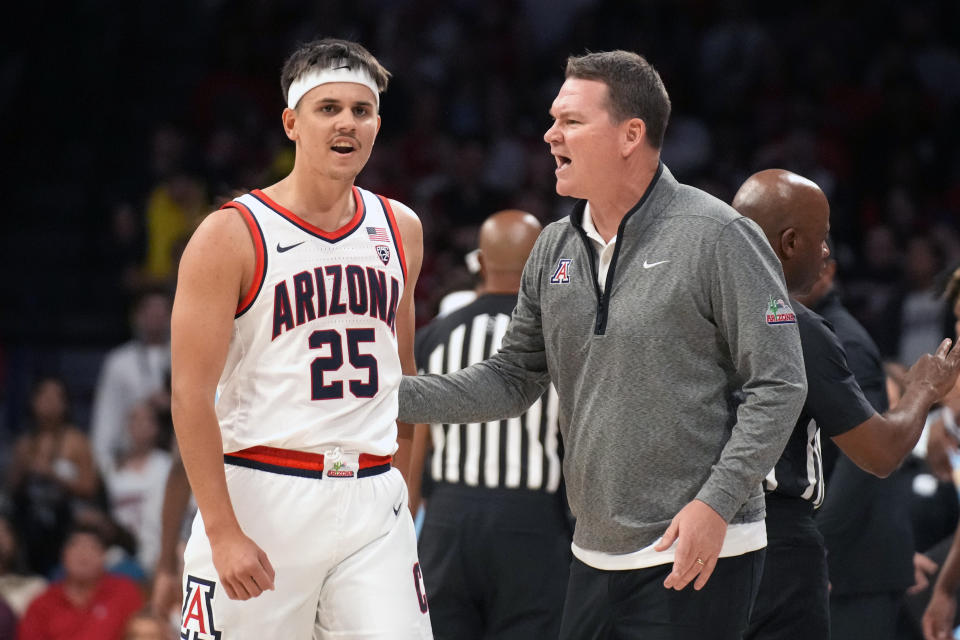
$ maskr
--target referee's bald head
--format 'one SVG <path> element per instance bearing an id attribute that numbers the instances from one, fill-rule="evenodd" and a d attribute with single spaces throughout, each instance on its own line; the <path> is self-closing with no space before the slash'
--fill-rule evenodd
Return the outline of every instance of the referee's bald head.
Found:
<path id="1" fill-rule="evenodd" d="M 822 273 L 829 250 L 825 242 L 829 231 L 829 204 L 824 193 L 813 181 L 784 169 L 768 169 L 754 174 L 747 179 L 734 196 L 732 205 L 739 213 L 753 220 L 760 226 L 781 262 L 788 290 L 794 295 L 807 293 Z"/>
<path id="2" fill-rule="evenodd" d="M 480 227 L 478 243 L 480 264 L 486 290 L 516 291 L 519 287 L 519 279 L 529 255 L 540 233 L 542 227 L 536 217 L 524 211 L 512 209 L 497 212 L 488 217 Z M 511 283 L 506 286 L 507 279 Z"/>

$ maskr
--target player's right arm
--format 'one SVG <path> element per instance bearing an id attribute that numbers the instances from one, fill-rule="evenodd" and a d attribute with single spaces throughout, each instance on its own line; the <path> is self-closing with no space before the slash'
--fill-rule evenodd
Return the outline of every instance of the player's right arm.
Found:
<path id="1" fill-rule="evenodd" d="M 264 589 L 273 589 L 274 570 L 264 552 L 243 533 L 232 506 L 225 479 L 222 439 L 214 406 L 217 385 L 226 359 L 238 302 L 252 281 L 255 259 L 251 236 L 241 216 L 234 209 L 214 212 L 199 226 L 186 247 L 181 260 L 171 323 L 172 415 L 181 455 L 212 549 L 213 561 L 228 597 L 243 600 L 260 595 Z"/>

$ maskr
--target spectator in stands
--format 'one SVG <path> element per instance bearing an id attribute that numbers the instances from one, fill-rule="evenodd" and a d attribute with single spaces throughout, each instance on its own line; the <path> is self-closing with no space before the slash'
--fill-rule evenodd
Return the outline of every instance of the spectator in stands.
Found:
<path id="1" fill-rule="evenodd" d="M 22 616 L 33 599 L 46 589 L 47 583 L 42 577 L 32 574 L 27 567 L 25 556 L 18 540 L 12 523 L 7 515 L 0 515 L 0 601 L 5 602 L 10 608 L 17 619 Z M 10 637 L 4 635 L 0 629 L 0 638 Z"/>
<path id="2" fill-rule="evenodd" d="M 133 534 L 126 528 L 118 523 L 105 508 L 96 505 L 82 506 L 75 512 L 73 526 L 97 530 L 105 546 L 105 570 L 112 574 L 124 576 L 144 586 L 148 578 L 146 569 L 140 565 L 136 557 L 137 549 L 137 542 Z M 54 570 L 51 577 L 56 580 L 63 577 L 64 569 L 62 564 Z"/>
<path id="3" fill-rule="evenodd" d="M 133 535 L 137 543 L 137 560 L 144 569 L 150 571 L 156 563 L 160 544 L 160 528 L 164 489 L 171 462 L 170 454 L 158 447 L 160 424 L 155 406 L 148 400 L 135 406 L 130 413 L 127 426 L 128 448 L 119 461 L 105 472 L 104 479 L 113 518 Z"/>
<path id="4" fill-rule="evenodd" d="M 149 196 L 146 207 L 146 260 L 143 273 L 149 281 L 159 285 L 170 284 L 175 277 L 177 269 L 176 261 L 186 239 L 194 229 L 196 221 L 210 209 L 204 187 L 197 178 L 183 171 L 175 171 L 172 175 L 158 183 Z"/>
<path id="5" fill-rule="evenodd" d="M 143 599 L 135 582 L 125 577 L 106 573 L 105 566 L 106 546 L 100 530 L 96 527 L 78 526 L 68 534 L 62 552 L 62 559 L 65 572 L 62 580 L 53 584 L 30 605 L 19 626 L 19 640 L 122 640 L 128 619 L 143 606 Z"/>
<path id="6" fill-rule="evenodd" d="M 129 445 L 126 428 L 127 419 L 132 408 L 139 403 L 148 399 L 160 406 L 169 406 L 169 396 L 166 386 L 170 364 L 169 332 L 171 305 L 171 296 L 164 288 L 152 288 L 144 291 L 135 305 L 133 312 L 133 339 L 111 351 L 105 359 L 96 388 L 91 419 L 91 436 L 97 464 L 102 471 L 110 469 L 128 449 Z"/>
<path id="7" fill-rule="evenodd" d="M 129 620 L 122 640 L 170 640 L 174 635 L 163 620 L 147 611 L 141 611 Z"/>
<path id="8" fill-rule="evenodd" d="M 946 334 L 949 311 L 935 286 L 937 273 L 944 267 L 942 249 L 928 235 L 915 235 L 908 240 L 902 282 L 888 304 L 877 327 L 877 341 L 884 355 L 902 364 L 910 364 L 921 354 L 933 351 Z"/>
<path id="9" fill-rule="evenodd" d="M 71 422 L 67 392 L 64 382 L 57 377 L 47 376 L 37 380 L 30 398 L 30 424 L 16 442 L 7 480 L 8 490 L 13 499 L 14 517 L 20 539 L 28 541 L 27 554 L 30 569 L 45 575 L 56 562 L 63 532 L 70 523 L 72 507 L 77 503 L 94 499 L 100 486 L 91 448 L 86 435 Z"/>

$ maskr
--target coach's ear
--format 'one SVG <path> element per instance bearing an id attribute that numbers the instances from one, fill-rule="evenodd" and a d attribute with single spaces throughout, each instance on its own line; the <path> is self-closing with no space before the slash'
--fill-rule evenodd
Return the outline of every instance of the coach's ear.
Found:
<path id="1" fill-rule="evenodd" d="M 647 130 L 645 122 L 640 118 L 630 118 L 621 125 L 622 129 L 621 144 L 621 153 L 624 158 L 628 157 L 646 140 Z"/>
<path id="2" fill-rule="evenodd" d="M 285 133 L 290 140 L 295 141 L 297 138 L 295 127 L 297 116 L 296 110 L 289 108 L 285 108 L 282 113 L 281 117 Z"/>

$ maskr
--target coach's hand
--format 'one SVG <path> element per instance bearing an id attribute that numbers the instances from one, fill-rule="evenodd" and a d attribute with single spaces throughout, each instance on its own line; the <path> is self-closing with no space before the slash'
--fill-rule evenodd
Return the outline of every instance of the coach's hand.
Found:
<path id="1" fill-rule="evenodd" d="M 682 590 L 695 578 L 694 589 L 699 591 L 706 584 L 716 565 L 726 533 L 727 523 L 713 508 L 699 500 L 693 500 L 677 513 L 658 545 L 654 547 L 655 551 L 665 551 L 677 540 L 673 569 L 664 582 L 664 587 Z"/>
<path id="2" fill-rule="evenodd" d="M 234 531 L 210 537 L 213 562 L 228 598 L 235 600 L 245 600 L 259 596 L 264 590 L 274 590 L 275 572 L 265 552 L 260 548 L 238 528 Z"/>

